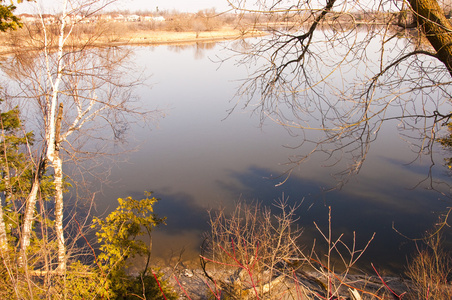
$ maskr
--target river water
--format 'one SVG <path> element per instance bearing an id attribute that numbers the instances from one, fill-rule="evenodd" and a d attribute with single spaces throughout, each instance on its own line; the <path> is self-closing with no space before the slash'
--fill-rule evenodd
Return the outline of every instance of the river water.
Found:
<path id="1" fill-rule="evenodd" d="M 270 206 L 277 198 L 288 198 L 289 204 L 301 203 L 298 213 L 299 224 L 305 228 L 303 241 L 309 249 L 314 238 L 318 238 L 313 221 L 325 230 L 328 222 L 328 206 L 332 206 L 332 226 L 336 235 L 343 232 L 348 242 L 356 230 L 358 246 L 365 244 L 375 231 L 376 235 L 361 263 L 366 269 L 371 263 L 403 272 L 401 268 L 415 243 L 401 236 L 419 237 L 434 224 L 438 217 L 450 204 L 447 198 L 436 191 L 430 190 L 423 180 L 431 173 L 434 180 L 450 182 L 447 169 L 443 165 L 443 152 L 435 153 L 435 164 L 432 170 L 430 158 L 417 159 L 417 152 L 398 134 L 396 122 L 387 122 L 374 143 L 359 174 L 350 178 L 342 188 L 328 191 L 338 184 L 331 174 L 340 171 L 337 167 L 329 166 L 319 157 L 314 157 L 296 168 L 285 183 L 278 186 L 284 177 L 279 177 L 290 167 L 285 164 L 290 156 L 301 150 L 292 148 L 301 142 L 278 124 L 266 122 L 260 127 L 259 118 L 240 106 L 229 115 L 230 110 L 238 100 L 234 96 L 241 80 L 248 76 L 247 69 L 230 61 L 219 64 L 217 59 L 229 55 L 224 43 L 182 46 L 135 47 L 135 61 L 149 76 L 148 85 L 139 87 L 136 91 L 145 107 L 161 109 L 165 114 L 151 130 L 134 125 L 130 132 L 136 139 L 131 145 L 139 146 L 139 150 L 127 155 L 128 161 L 112 167 L 110 181 L 115 183 L 105 187 L 96 199 L 98 212 L 114 209 L 118 197 L 142 197 L 144 191 L 154 191 L 154 195 L 162 200 L 155 207 L 156 214 L 167 217 L 167 225 L 157 228 L 153 237 L 153 259 L 167 259 L 185 249 L 183 257 L 189 260 L 198 254 L 203 232 L 208 230 L 208 210 L 223 207 L 231 210 L 237 201 L 258 201 Z"/>

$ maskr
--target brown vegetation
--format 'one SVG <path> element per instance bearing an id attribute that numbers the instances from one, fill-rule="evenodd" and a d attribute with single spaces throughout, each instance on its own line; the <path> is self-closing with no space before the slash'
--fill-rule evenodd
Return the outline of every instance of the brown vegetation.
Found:
<path id="1" fill-rule="evenodd" d="M 327 252 L 318 251 L 316 243 L 311 247 L 300 245 L 299 240 L 302 230 L 296 227 L 296 214 L 297 206 L 289 206 L 287 200 L 281 200 L 274 205 L 279 212 L 272 212 L 270 208 L 239 203 L 230 216 L 223 211 L 211 215 L 211 232 L 206 238 L 201 256 L 201 263 L 211 291 L 218 298 L 219 294 L 231 299 L 344 299 L 350 295 L 351 299 L 387 299 L 392 296 L 402 297 L 407 287 L 395 280 L 380 277 L 377 270 L 374 276 L 367 275 L 356 270 L 356 264 L 373 238 L 361 249 L 356 248 L 355 237 L 351 245 L 344 242 L 344 235 L 334 237 L 331 231 L 331 211 L 329 218 L 329 227 L 325 230 L 315 225 L 323 238 L 319 243 L 326 243 Z"/>
<path id="2" fill-rule="evenodd" d="M 65 47 L 78 47 L 95 46 L 99 47 L 108 46 L 131 45 L 175 44 L 236 39 L 264 34 L 251 25 L 243 25 L 239 28 L 234 26 L 234 18 L 228 17 L 222 18 L 214 15 L 214 11 L 202 11 L 197 14 L 178 14 L 174 16 L 168 16 L 164 21 L 118 22 L 101 20 L 93 23 L 79 22 L 68 28 L 68 30 L 73 30 Z M 16 31 L 7 32 L 0 35 L 0 54 L 8 54 L 16 52 L 18 49 L 30 51 L 41 51 L 46 45 L 42 43 L 44 34 L 41 22 L 25 23 L 23 28 Z M 58 40 L 59 23 L 47 24 L 47 38 L 50 44 L 46 47 L 56 47 Z"/>
<path id="3" fill-rule="evenodd" d="M 419 299 L 452 299 L 452 287 L 450 284 L 450 280 L 452 273 L 452 258 L 448 252 L 444 251 L 442 244 L 443 241 L 440 233 L 436 232 L 436 233 L 427 235 L 427 237 L 422 241 L 425 243 L 417 248 L 417 252 L 408 264 L 407 270 L 407 274 L 414 284 L 412 285 L 414 294 Z"/>
<path id="4" fill-rule="evenodd" d="M 311 247 L 300 245 L 301 229 L 296 226 L 296 217 L 297 206 L 289 206 L 286 199 L 275 203 L 277 212 L 257 204 L 238 203 L 232 214 L 221 211 L 210 214 L 211 232 L 206 235 L 200 256 L 202 271 L 183 269 L 177 271 L 173 269 L 168 276 L 178 288 L 180 299 L 336 299 L 349 299 L 353 300 L 372 299 L 419 299 L 432 300 L 451 299 L 452 291 L 449 281 L 451 270 L 450 255 L 441 250 L 440 236 L 436 232 L 424 240 L 426 248 L 417 251 L 407 267 L 407 278 L 381 276 L 376 266 L 372 265 L 374 274 L 362 273 L 355 264 L 365 251 L 372 238 L 363 249 L 356 248 L 356 239 L 350 244 L 343 243 L 344 235 L 334 236 L 331 231 L 332 216 L 329 212 L 329 226 L 325 229 L 315 226 L 323 238 Z M 317 246 L 321 243 L 326 244 L 327 251 L 319 251 Z"/>

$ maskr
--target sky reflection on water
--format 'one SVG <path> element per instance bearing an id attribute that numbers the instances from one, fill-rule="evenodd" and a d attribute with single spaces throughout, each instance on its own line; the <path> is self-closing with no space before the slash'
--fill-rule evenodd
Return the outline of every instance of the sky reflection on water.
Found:
<path id="1" fill-rule="evenodd" d="M 247 77 L 247 69 L 225 61 L 221 66 L 212 62 L 216 55 L 226 55 L 224 48 L 217 43 L 211 50 L 194 46 L 182 49 L 166 46 L 136 48 L 136 64 L 144 67 L 151 76 L 152 87 L 141 87 L 138 92 L 146 106 L 163 108 L 167 114 L 152 131 L 135 126 L 132 131 L 141 146 L 140 150 L 129 156 L 129 163 L 120 164 L 112 173 L 113 184 L 97 199 L 99 211 L 114 208 L 118 197 L 133 196 L 139 198 L 145 190 L 154 191 L 156 196 L 162 199 L 156 206 L 156 213 L 167 218 L 167 226 L 157 229 L 154 240 L 154 256 L 163 256 L 184 246 L 192 255 L 197 253 L 201 233 L 208 229 L 207 209 L 223 206 L 231 208 L 238 199 L 249 201 L 256 200 L 270 206 L 276 198 L 288 197 L 291 203 L 303 203 L 299 210 L 300 224 L 305 227 L 305 242 L 310 243 L 314 234 L 313 221 L 323 228 L 327 227 L 328 206 L 332 206 L 334 233 L 345 233 L 348 240 L 356 230 L 359 243 L 364 244 L 375 231 L 377 235 L 362 262 L 368 266 L 369 261 L 388 266 L 394 262 L 404 263 L 408 249 L 413 245 L 392 230 L 392 223 L 407 236 L 418 237 L 434 223 L 438 213 L 451 203 L 436 192 L 427 190 L 425 184 L 412 189 L 427 176 L 430 164 L 428 159 L 411 163 L 417 156 L 394 129 L 395 123 L 385 124 L 379 137 L 374 143 L 359 175 L 352 177 L 342 189 L 325 192 L 338 183 L 331 177 L 340 167 L 326 167 L 320 156 L 315 156 L 297 168 L 282 186 L 274 186 L 282 180 L 279 176 L 287 170 L 288 157 L 302 150 L 288 148 L 281 145 L 296 146 L 299 141 L 278 125 L 268 122 L 260 129 L 258 117 L 250 117 L 251 112 L 238 109 L 228 116 L 228 111 L 235 103 L 234 95 L 239 80 Z M 438 158 L 434 170 L 437 179 L 450 180 L 442 164 L 442 158 Z"/>

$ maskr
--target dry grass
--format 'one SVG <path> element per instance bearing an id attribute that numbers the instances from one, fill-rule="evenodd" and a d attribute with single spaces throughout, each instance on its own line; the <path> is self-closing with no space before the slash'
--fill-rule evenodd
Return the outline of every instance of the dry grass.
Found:
<path id="1" fill-rule="evenodd" d="M 438 234 L 431 235 L 424 239 L 424 245 L 417 248 L 418 251 L 409 264 L 407 268 L 407 274 L 411 279 L 413 283 L 413 299 L 439 300 L 446 299 L 452 299 L 452 288 L 450 281 L 452 274 L 452 261 L 450 253 L 445 252 L 442 248 L 442 242 L 441 235 L 437 233 Z"/>

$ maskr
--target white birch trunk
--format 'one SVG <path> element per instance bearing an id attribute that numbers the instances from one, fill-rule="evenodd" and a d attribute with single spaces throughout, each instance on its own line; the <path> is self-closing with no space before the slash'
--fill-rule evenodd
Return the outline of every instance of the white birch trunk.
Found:
<path id="1" fill-rule="evenodd" d="M 0 251 L 2 255 L 3 258 L 5 258 L 5 255 L 8 250 L 8 244 L 7 239 L 6 228 L 3 211 L 3 207 L 2 202 L 0 196 Z M 6 168 L 6 175 L 3 179 L 5 183 L 6 186 L 5 191 L 5 202 L 7 203 L 11 196 L 10 193 L 10 184 L 9 169 L 7 165 Z"/>
<path id="2" fill-rule="evenodd" d="M 52 160 L 52 164 L 54 171 L 55 199 L 55 229 L 58 242 L 58 266 L 57 271 L 63 273 L 65 272 L 66 268 L 66 255 L 65 244 L 63 220 L 64 219 L 63 212 L 63 178 L 62 161 L 59 149 L 61 140 L 60 139 L 60 135 L 61 125 L 63 114 L 63 104 L 61 103 L 59 107 L 58 115 L 56 120 L 55 133 L 55 144 Z"/>
<path id="3" fill-rule="evenodd" d="M 8 250 L 8 246 L 7 239 L 5 221 L 4 223 L 3 208 L 2 203 L 0 197 L 0 249 L 2 257 L 5 258 L 4 256 L 7 252 Z"/>
<path id="4" fill-rule="evenodd" d="M 3 207 L 2 202 L 0 196 L 0 251 L 3 259 L 6 259 L 6 254 L 8 250 L 8 243 L 7 239 L 6 228 L 3 211 Z M 11 194 L 12 188 L 11 190 L 10 172 L 9 168 L 8 163 L 4 163 L 6 164 L 1 168 L 5 170 L 5 175 L 2 180 L 4 181 L 5 185 L 5 190 L 4 194 L 5 198 L 5 203 L 8 203 L 8 200 L 11 200 Z M 3 146 L 5 155 L 5 159 L 7 151 L 6 142 L 5 143 L 6 138 L 4 134 L 3 122 L 0 120 L 2 129 L 2 136 L 1 138 L 3 142 Z M 7 159 L 4 160 L 7 161 Z"/>
<path id="5" fill-rule="evenodd" d="M 55 158 L 53 163 L 54 173 L 55 195 L 55 229 L 58 242 L 58 271 L 64 273 L 66 269 L 66 259 L 65 240 L 63 228 L 63 182 L 62 161 L 58 154 L 59 154 L 59 151 L 55 151 L 54 154 Z"/>
<path id="6" fill-rule="evenodd" d="M 19 265 L 23 265 L 26 255 L 26 251 L 30 243 L 30 239 L 32 227 L 33 217 L 34 212 L 36 204 L 37 196 L 39 188 L 39 183 L 38 174 L 36 174 L 33 183 L 32 188 L 26 200 L 26 209 L 24 215 L 24 219 L 22 227 L 22 234 L 20 244 Z M 39 172 L 39 169 L 36 171 Z"/>
<path id="7" fill-rule="evenodd" d="M 55 229 L 58 243 L 58 265 L 57 272 L 64 273 L 66 269 L 66 255 L 64 234 L 63 227 L 63 184 L 62 161 L 60 157 L 59 150 L 60 143 L 59 132 L 61 125 L 62 111 L 63 107 L 60 105 L 58 121 L 56 117 L 56 109 L 58 101 L 58 96 L 60 92 L 59 87 L 63 74 L 63 62 L 62 60 L 65 41 L 65 35 L 64 31 L 66 26 L 67 6 L 67 1 L 64 1 L 58 42 L 57 61 L 57 74 L 54 82 L 48 57 L 47 58 L 47 75 L 50 82 L 52 82 L 52 92 L 50 100 L 47 104 L 48 109 L 46 129 L 46 144 L 47 142 L 46 156 L 54 170 L 55 200 Z M 50 49 L 45 49 L 45 53 L 47 56 Z"/>

